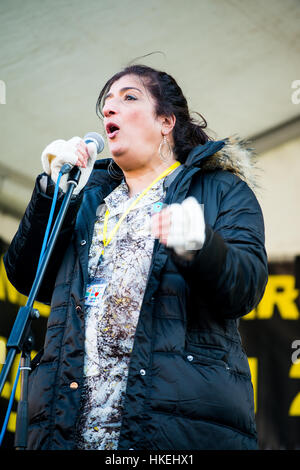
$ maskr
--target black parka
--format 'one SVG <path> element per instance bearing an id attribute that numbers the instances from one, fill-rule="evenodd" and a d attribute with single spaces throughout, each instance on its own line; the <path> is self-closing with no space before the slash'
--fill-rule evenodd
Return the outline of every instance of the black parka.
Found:
<path id="1" fill-rule="evenodd" d="M 264 224 L 261 209 L 254 193 L 243 179 L 234 173 L 243 174 L 239 163 L 233 163 L 231 170 L 223 161 L 231 144 L 226 140 L 206 143 L 194 149 L 167 189 L 165 203 L 182 202 L 187 196 L 193 196 L 203 205 L 206 224 L 206 241 L 190 262 L 156 241 L 154 246 L 153 257 L 135 336 L 129 370 L 119 446 L 119 450 L 132 449 L 141 450 L 256 449 L 257 445 L 252 384 L 248 362 L 238 331 L 238 319 L 252 310 L 262 298 L 267 280 L 267 258 L 264 245 Z M 30 400 L 29 449 L 57 449 L 70 450 L 76 448 L 74 433 L 79 414 L 83 372 L 85 326 L 84 319 L 84 298 L 88 269 L 88 256 L 97 209 L 104 199 L 119 183 L 111 179 L 107 171 L 108 158 L 97 162 L 85 190 L 72 201 L 37 300 L 51 304 L 44 348 L 37 365 L 30 375 Z M 9 280 L 21 293 L 28 295 L 33 281 L 50 209 L 51 198 L 40 190 L 39 177 L 28 207 L 4 260 Z"/>

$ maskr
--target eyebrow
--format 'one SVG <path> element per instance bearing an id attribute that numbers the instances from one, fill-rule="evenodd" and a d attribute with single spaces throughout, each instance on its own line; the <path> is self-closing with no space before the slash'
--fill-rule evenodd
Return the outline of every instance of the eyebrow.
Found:
<path id="1" fill-rule="evenodd" d="M 135 87 L 131 87 L 131 86 L 129 87 L 124 87 L 119 91 L 122 92 L 133 89 L 139 91 L 141 93 L 143 92 L 139 89 Z M 104 96 L 103 103 L 104 103 L 107 98 L 112 96 L 112 93 L 110 92 L 108 93 Z"/>

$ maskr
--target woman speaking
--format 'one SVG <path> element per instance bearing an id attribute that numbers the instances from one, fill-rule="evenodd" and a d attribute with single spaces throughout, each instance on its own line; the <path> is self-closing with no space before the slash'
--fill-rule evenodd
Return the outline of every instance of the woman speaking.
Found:
<path id="1" fill-rule="evenodd" d="M 104 86 L 97 101 L 97 109 L 103 120 L 111 157 L 96 161 L 95 152 L 79 138 L 52 142 L 42 153 L 43 174 L 39 176 L 30 202 L 5 258 L 5 265 L 10 282 L 22 293 L 28 295 L 35 275 L 52 201 L 53 187 L 63 163 L 73 163 L 81 168 L 81 176 L 36 300 L 51 304 L 44 347 L 33 361 L 29 390 L 29 449 L 155 450 L 240 449 L 258 449 L 250 370 L 238 330 L 238 319 L 256 307 L 263 295 L 267 280 L 267 258 L 264 245 L 264 225 L 262 213 L 253 191 L 255 182 L 251 170 L 251 153 L 240 140 L 231 137 L 215 142 L 203 132 L 207 122 L 198 123 L 191 118 L 186 100 L 179 86 L 169 74 L 141 65 L 132 65 L 113 76 Z M 61 202 L 67 183 L 61 179 Z"/>

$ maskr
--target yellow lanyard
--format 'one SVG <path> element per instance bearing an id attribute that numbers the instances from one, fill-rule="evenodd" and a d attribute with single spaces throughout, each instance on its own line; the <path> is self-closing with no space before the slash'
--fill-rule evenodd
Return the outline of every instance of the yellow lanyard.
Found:
<path id="1" fill-rule="evenodd" d="M 180 162 L 176 161 L 176 162 L 162 173 L 142 192 L 130 205 L 121 217 L 114 227 L 106 239 L 107 234 L 107 230 L 109 214 L 109 210 L 107 208 L 104 219 L 103 234 L 103 244 L 105 248 L 110 242 L 115 235 L 120 227 L 121 224 L 128 214 L 152 187 L 160 180 L 166 176 L 172 171 L 179 166 L 180 166 Z M 101 256 L 103 255 L 104 251 L 103 249 Z"/>

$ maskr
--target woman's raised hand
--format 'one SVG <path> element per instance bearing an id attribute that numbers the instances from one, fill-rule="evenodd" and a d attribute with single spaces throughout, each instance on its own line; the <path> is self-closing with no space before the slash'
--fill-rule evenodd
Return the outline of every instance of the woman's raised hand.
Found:
<path id="1" fill-rule="evenodd" d="M 44 150 L 41 157 L 43 169 L 51 177 L 54 182 L 57 182 L 59 173 L 62 166 L 67 163 L 73 166 L 76 165 L 81 168 L 81 174 L 78 185 L 74 190 L 74 194 L 78 194 L 85 185 L 93 168 L 97 153 L 94 144 L 87 144 L 79 137 L 74 137 L 67 141 L 63 140 L 56 140 L 49 144 Z M 60 187 L 65 192 L 67 188 L 67 181 L 68 175 L 63 175 L 60 181 Z"/>
<path id="2" fill-rule="evenodd" d="M 180 255 L 184 255 L 197 250 L 201 249 L 205 241 L 205 221 L 202 207 L 194 197 L 189 197 L 180 204 L 172 204 L 164 208 L 159 212 L 152 216 L 152 235 L 156 238 L 163 244 L 175 250 Z"/>

